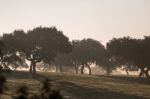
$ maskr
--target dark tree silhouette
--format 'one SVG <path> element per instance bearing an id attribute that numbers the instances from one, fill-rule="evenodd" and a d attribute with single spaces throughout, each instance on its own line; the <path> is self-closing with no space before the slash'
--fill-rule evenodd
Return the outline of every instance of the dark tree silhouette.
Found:
<path id="1" fill-rule="evenodd" d="M 113 58 L 115 62 L 116 65 L 123 65 L 128 66 L 125 68 L 128 68 L 132 70 L 137 69 L 137 66 L 141 71 L 139 75 L 140 76 L 144 74 L 145 74 L 148 79 L 149 77 L 149 52 L 150 54 L 149 45 L 150 47 L 149 42 L 149 37 L 145 37 L 144 39 L 135 39 L 128 37 L 125 37 L 121 38 L 115 38 L 108 43 L 107 45 L 107 49 Z M 126 65 L 126 64 L 130 64 L 131 65 Z"/>
<path id="2" fill-rule="evenodd" d="M 74 64 L 74 66 L 81 65 L 81 73 L 82 75 L 84 73 L 84 69 L 86 66 L 89 70 L 89 74 L 91 74 L 92 73 L 90 65 L 92 63 L 96 63 L 96 62 L 101 60 L 103 58 L 105 50 L 104 46 L 99 42 L 93 39 L 84 39 L 80 41 L 76 40 L 72 41 L 73 49 L 73 50 L 71 54 L 71 59 Z"/>
<path id="3" fill-rule="evenodd" d="M 0 94 L 4 94 L 3 93 L 6 88 L 5 83 L 6 83 L 6 79 L 0 72 Z"/>
<path id="4" fill-rule="evenodd" d="M 130 44 L 133 44 L 129 42 L 131 41 L 132 42 L 131 40 L 130 37 L 123 37 L 125 38 L 120 38 L 118 39 L 114 38 L 107 43 L 107 48 L 106 46 L 108 57 L 109 55 L 109 59 L 113 62 L 113 67 L 115 68 L 123 66 L 127 68 L 131 67 L 131 65 L 128 65 L 132 62 L 131 61 L 129 58 L 129 54 L 130 54 L 128 50 L 129 50 L 132 45 Z"/>
<path id="5" fill-rule="evenodd" d="M 150 36 L 145 36 L 142 44 L 141 44 L 141 48 L 144 48 L 140 50 L 140 52 L 143 52 L 141 53 L 142 54 L 141 56 L 142 56 L 143 59 L 142 60 L 143 60 L 143 66 L 139 66 L 140 69 L 141 69 L 140 77 L 143 71 L 147 78 L 150 78 L 149 71 L 150 71 L 150 61 L 149 60 L 150 59 Z M 142 54 L 143 53 L 143 54 Z"/>
<path id="6" fill-rule="evenodd" d="M 18 42 L 16 37 L 15 39 L 13 34 L 3 34 L 3 37 L 2 35 L 1 39 L 5 46 L 2 48 L 3 57 L 1 59 L 1 65 L 3 69 L 10 69 L 10 67 L 14 69 L 18 68 L 19 66 L 26 67 L 27 67 L 27 65 L 24 58 L 18 53 L 18 48 L 19 48 L 21 44 L 19 46 L 20 41 L 19 40 Z M 24 31 L 14 31 L 14 34 L 19 33 Z"/>
<path id="7" fill-rule="evenodd" d="M 56 65 L 56 72 L 59 67 L 60 72 L 63 72 L 63 66 L 65 66 L 69 67 L 73 66 L 73 62 L 72 62 L 70 57 L 70 53 L 66 54 L 60 54 L 55 58 L 53 63 L 52 63 L 55 67 Z"/>
<path id="8" fill-rule="evenodd" d="M 3 94 L 3 93 L 6 88 L 5 83 L 6 83 L 6 79 L 4 75 L 2 74 L 3 70 L 2 63 L 0 66 L 0 95 Z M 3 58 L 3 54 L 2 49 L 4 48 L 4 44 L 1 40 L 0 43 L 0 60 L 1 62 Z"/>
<path id="9" fill-rule="evenodd" d="M 44 27 L 45 28 L 39 27 L 37 28 L 36 28 L 30 31 L 28 31 L 27 35 L 29 39 L 28 42 L 29 40 L 29 47 L 26 48 L 26 51 L 24 51 L 26 58 L 30 61 L 31 61 L 30 71 L 32 71 L 33 68 L 33 74 L 37 73 L 36 72 L 36 63 L 39 62 L 44 61 L 42 62 L 48 63 L 50 64 L 54 59 L 57 55 L 59 53 L 67 53 L 71 51 L 71 44 L 69 43 L 69 39 L 64 35 L 63 34 L 60 30 L 59 32 L 55 27 L 48 28 Z"/>
<path id="10" fill-rule="evenodd" d="M 59 31 L 54 27 L 49 27 L 51 28 L 45 27 L 38 27 L 31 30 L 29 30 L 26 34 L 25 32 L 21 30 L 17 30 L 12 33 L 13 34 L 7 35 L 9 40 L 9 45 L 13 46 L 14 50 L 19 52 L 20 55 L 26 57 L 24 58 L 31 62 L 30 66 L 30 70 L 29 70 L 32 74 L 36 74 L 36 64 L 39 62 L 49 63 L 50 64 L 54 59 L 54 57 L 56 57 L 58 53 L 67 53 L 71 51 L 71 44 L 69 43 L 69 39 L 61 32 L 63 31 Z M 3 38 L 6 38 L 4 34 Z"/>
<path id="11" fill-rule="evenodd" d="M 0 43 L 0 62 L 1 62 L 3 58 L 3 54 L 2 50 L 4 46 L 4 44 L 1 40 Z M 0 68 L 0 74 L 3 70 L 2 64 L 1 63 Z"/>

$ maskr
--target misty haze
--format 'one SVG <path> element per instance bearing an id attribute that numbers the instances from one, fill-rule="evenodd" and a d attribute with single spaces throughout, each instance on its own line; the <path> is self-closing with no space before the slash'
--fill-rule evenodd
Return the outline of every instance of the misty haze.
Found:
<path id="1" fill-rule="evenodd" d="M 0 0 L 0 99 L 150 99 L 150 0 Z"/>

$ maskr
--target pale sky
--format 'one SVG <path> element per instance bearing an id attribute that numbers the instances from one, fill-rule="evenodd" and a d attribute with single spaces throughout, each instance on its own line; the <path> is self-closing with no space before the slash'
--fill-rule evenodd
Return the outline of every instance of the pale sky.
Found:
<path id="1" fill-rule="evenodd" d="M 29 29 L 33 29 L 35 27 L 40 26 L 44 26 L 48 27 L 55 26 L 60 30 L 62 30 L 66 36 L 67 36 L 71 39 L 69 40 L 75 39 L 92 38 L 102 42 L 103 44 L 114 37 L 131 36 L 131 37 L 140 38 L 144 36 L 145 35 L 150 35 L 150 0 L 0 0 L 0 34 L 5 33 L 9 33 L 15 30 L 16 29 L 24 29 L 25 31 Z"/>

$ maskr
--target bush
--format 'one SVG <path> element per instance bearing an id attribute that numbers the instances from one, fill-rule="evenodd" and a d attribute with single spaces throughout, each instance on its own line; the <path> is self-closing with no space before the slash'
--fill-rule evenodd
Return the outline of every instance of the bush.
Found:
<path id="1" fill-rule="evenodd" d="M 31 96 L 29 96 L 30 93 L 28 91 L 28 87 L 23 85 L 24 86 L 22 86 L 19 88 L 18 89 L 16 92 L 16 96 L 14 96 L 8 95 L 11 97 L 14 99 L 63 99 L 63 97 L 60 93 L 60 91 L 55 89 L 51 89 L 50 80 L 48 79 L 44 79 L 46 80 L 42 82 L 43 84 L 43 86 L 40 91 L 39 94 L 34 94 Z M 6 77 L 1 74 L 3 73 L 0 73 L 0 95 L 6 95 L 8 94 L 5 94 L 6 84 L 5 86 L 6 81 Z"/>

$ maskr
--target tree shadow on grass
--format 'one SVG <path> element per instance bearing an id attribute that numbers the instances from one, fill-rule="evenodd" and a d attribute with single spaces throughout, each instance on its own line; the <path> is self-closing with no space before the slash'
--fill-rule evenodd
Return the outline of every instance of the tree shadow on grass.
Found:
<path id="1" fill-rule="evenodd" d="M 102 77 L 114 79 L 113 81 L 116 82 L 120 82 L 129 81 L 129 82 L 143 84 L 150 85 L 150 79 L 144 78 L 135 77 L 129 76 L 107 76 L 103 75 L 99 75 L 95 77 Z"/>
<path id="2" fill-rule="evenodd" d="M 37 73 L 36 75 L 33 75 L 27 71 L 12 71 L 11 73 L 7 74 L 4 75 L 9 79 L 19 79 L 17 80 L 22 79 L 34 79 L 41 82 L 45 80 L 46 78 L 46 77 L 42 75 Z"/>
<path id="3" fill-rule="evenodd" d="M 72 96 L 71 99 L 147 99 L 149 98 L 140 97 L 142 96 L 130 95 L 119 92 L 111 91 L 104 89 L 97 88 L 93 88 L 88 86 L 80 86 L 74 83 L 65 81 L 61 81 L 60 84 L 60 85 L 62 88 L 64 90 Z"/>
<path id="4" fill-rule="evenodd" d="M 78 84 L 66 81 L 59 81 L 58 83 L 60 84 L 60 88 L 72 96 L 70 99 L 149 99 L 147 98 L 141 97 L 137 95 L 131 95 L 120 92 L 111 91 L 106 89 L 96 88 L 89 86 L 88 85 L 88 81 L 86 85 L 82 86 L 79 84 L 78 86 Z M 98 77 L 102 77 L 107 80 L 107 77 L 108 78 L 111 78 L 114 82 L 118 82 L 123 81 L 121 82 L 127 81 L 140 83 L 145 84 L 149 84 L 148 82 L 149 80 L 142 78 L 142 79 L 135 77 L 136 78 L 132 77 L 128 77 L 116 76 L 95 76 Z M 29 72 L 24 72 L 20 71 L 22 72 L 18 71 L 20 72 L 11 72 L 13 73 L 9 74 L 9 78 L 18 79 L 18 80 L 21 79 L 28 79 L 32 78 L 31 74 L 27 73 Z M 43 81 L 45 79 L 45 75 L 43 75 L 37 74 L 37 77 L 35 79 L 39 81 Z M 55 79 L 50 79 L 54 82 L 55 82 Z M 108 80 L 111 80 L 109 79 Z"/>
<path id="5" fill-rule="evenodd" d="M 28 79 L 32 78 L 31 74 L 29 72 L 25 71 L 11 71 L 11 73 L 7 74 L 5 72 L 5 76 L 8 78 L 17 79 Z"/>

